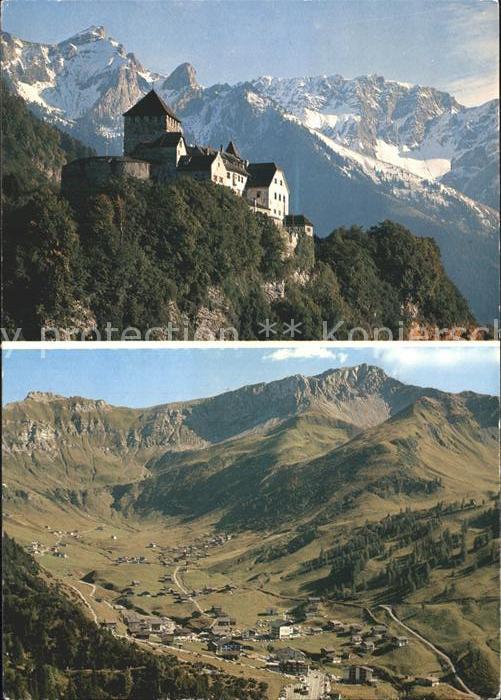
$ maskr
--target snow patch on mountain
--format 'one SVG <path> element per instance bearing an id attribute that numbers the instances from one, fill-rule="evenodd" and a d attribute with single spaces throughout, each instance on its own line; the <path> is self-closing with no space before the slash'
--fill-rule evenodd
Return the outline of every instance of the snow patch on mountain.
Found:
<path id="1" fill-rule="evenodd" d="M 446 158 L 425 157 L 421 149 L 417 149 L 412 151 L 406 146 L 400 148 L 394 144 L 390 144 L 380 139 L 376 139 L 376 155 L 377 159 L 385 163 L 392 164 L 417 176 L 423 179 L 432 180 L 438 179 L 451 170 L 451 160 Z"/>

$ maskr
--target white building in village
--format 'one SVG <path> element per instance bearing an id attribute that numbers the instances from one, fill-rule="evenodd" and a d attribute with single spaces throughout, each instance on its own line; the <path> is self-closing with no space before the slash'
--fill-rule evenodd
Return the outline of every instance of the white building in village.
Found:
<path id="1" fill-rule="evenodd" d="M 289 638 L 293 635 L 294 631 L 293 625 L 289 621 L 279 620 L 275 620 L 270 623 L 270 636 L 274 639 L 285 639 Z"/>

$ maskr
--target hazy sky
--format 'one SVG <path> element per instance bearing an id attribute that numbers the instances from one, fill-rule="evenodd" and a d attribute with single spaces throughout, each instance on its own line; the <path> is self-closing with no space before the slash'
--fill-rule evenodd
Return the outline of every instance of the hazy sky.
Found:
<path id="1" fill-rule="evenodd" d="M 200 82 L 206 86 L 220 81 L 233 83 L 266 74 L 284 77 L 338 73 L 348 78 L 363 74 L 378 73 L 390 79 L 427 85 L 450 91 L 464 104 L 478 104 L 498 95 L 498 6 L 495 0 L 140 0 L 3 0 L 3 28 L 25 39 L 55 43 L 91 25 L 101 25 L 149 68 L 167 74 L 183 61 L 191 62 L 197 70 Z"/>
<path id="2" fill-rule="evenodd" d="M 23 399 L 30 390 L 49 391 L 68 396 L 75 395 L 104 400 L 116 405 L 146 406 L 213 395 L 248 384 L 272 380 L 295 374 L 314 375 L 331 368 L 356 365 L 364 362 L 382 367 L 387 373 L 405 382 L 454 392 L 466 390 L 495 394 L 499 392 L 499 349 L 495 346 L 416 346 L 389 343 L 383 346 L 358 348 L 332 347 L 305 344 L 254 349 L 200 349 L 50 350 L 46 352 L 26 350 L 4 351 L 3 374 L 3 403 Z"/>

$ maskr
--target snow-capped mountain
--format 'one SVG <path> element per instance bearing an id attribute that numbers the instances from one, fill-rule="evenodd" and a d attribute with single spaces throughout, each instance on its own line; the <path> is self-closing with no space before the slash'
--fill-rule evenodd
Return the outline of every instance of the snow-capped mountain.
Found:
<path id="1" fill-rule="evenodd" d="M 41 115 L 93 145 L 101 145 L 104 139 L 116 140 L 121 132 L 122 112 L 150 89 L 150 85 L 160 77 L 144 69 L 134 55 L 127 52 L 120 43 L 106 36 L 105 28 L 93 26 L 56 45 L 39 44 L 18 39 L 6 33 L 2 33 L 2 70 L 4 79 L 13 86 L 18 94 Z"/>
<path id="2" fill-rule="evenodd" d="M 387 164 L 394 165 L 425 180 L 440 181 L 451 185 L 460 191 L 493 207 L 498 207 L 499 191 L 496 169 L 499 158 L 498 132 L 499 126 L 498 100 L 493 100 L 479 107 L 465 109 L 449 94 L 431 88 L 385 80 L 382 76 L 373 75 L 347 80 L 338 75 L 313 78 L 283 79 L 263 77 L 253 82 L 254 89 L 276 101 L 288 113 L 298 118 L 303 125 L 342 146 Z"/>
<path id="3" fill-rule="evenodd" d="M 37 44 L 3 34 L 3 77 L 36 113 L 103 152 L 120 153 L 122 145 L 122 113 L 153 86 L 179 112 L 188 140 L 219 145 L 233 139 L 248 159 L 278 161 L 285 168 L 291 186 L 293 209 L 309 214 L 321 235 L 340 225 L 370 225 L 388 217 L 409 226 L 415 234 L 432 236 L 439 243 L 446 268 L 481 320 L 497 316 L 498 283 L 497 262 L 497 214 L 492 208 L 498 201 L 498 100 L 473 108 L 465 108 L 450 95 L 431 88 L 399 83 L 373 75 L 347 80 L 338 75 L 289 79 L 265 77 L 232 86 L 226 84 L 203 88 L 198 84 L 194 68 L 184 62 L 167 77 L 148 71 L 120 43 L 108 37 L 103 27 L 92 27 L 54 46 Z"/>

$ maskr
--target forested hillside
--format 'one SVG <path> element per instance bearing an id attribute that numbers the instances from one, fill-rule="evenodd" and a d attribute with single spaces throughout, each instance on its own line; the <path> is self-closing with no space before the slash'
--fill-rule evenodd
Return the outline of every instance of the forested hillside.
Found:
<path id="1" fill-rule="evenodd" d="M 108 323 L 119 332 L 132 325 L 143 336 L 148 328 L 157 327 L 149 339 L 165 338 L 169 322 L 179 331 L 172 338 L 219 336 L 220 329 L 235 328 L 240 339 L 263 338 L 261 323 L 273 323 L 272 338 L 291 338 L 286 326 L 293 318 L 299 325 L 294 339 L 321 338 L 325 321 L 329 330 L 341 322 L 335 337 L 345 339 L 350 328 L 363 327 L 371 338 L 375 327 L 388 327 L 397 338 L 401 324 L 407 334 L 411 326 L 432 327 L 473 326 L 474 320 L 465 301 L 443 271 L 438 246 L 430 239 L 416 237 L 400 225 L 387 221 L 365 231 L 357 227 L 335 230 L 326 239 L 301 239 L 295 256 L 284 260 L 284 243 L 272 221 L 252 212 L 244 201 L 216 184 L 183 180 L 161 185 L 136 181 L 118 181 L 69 203 L 49 185 L 65 159 L 85 154 L 86 148 L 30 115 L 20 99 L 7 96 L 3 107 L 11 113 L 4 126 L 4 325 L 11 335 L 20 327 L 23 339 L 39 339 L 41 325 L 72 329 L 61 338 L 78 338 L 96 328 L 103 333 Z M 42 183 L 40 173 L 49 177 Z"/>
<path id="2" fill-rule="evenodd" d="M 76 158 L 93 155 L 94 151 L 69 135 L 40 121 L 27 109 L 23 100 L 11 94 L 2 79 L 1 82 L 0 116 L 2 125 L 2 181 L 4 196 L 11 197 L 18 195 L 21 191 L 45 183 L 48 179 L 56 184 L 59 179 L 62 165 Z"/>
<path id="3" fill-rule="evenodd" d="M 238 679 L 222 674 L 212 677 L 187 664 L 181 664 L 174 656 L 153 654 L 126 641 L 115 638 L 110 632 L 102 630 L 87 618 L 79 607 L 66 597 L 58 585 L 45 582 L 35 561 L 5 534 L 3 540 L 4 588 L 3 626 L 4 652 L 4 696 L 14 700 L 74 700 L 86 698 L 97 700 L 149 700 L 160 697 L 179 698 L 194 697 L 215 700 L 259 700 L 266 697 L 266 686 L 251 680 Z"/>

